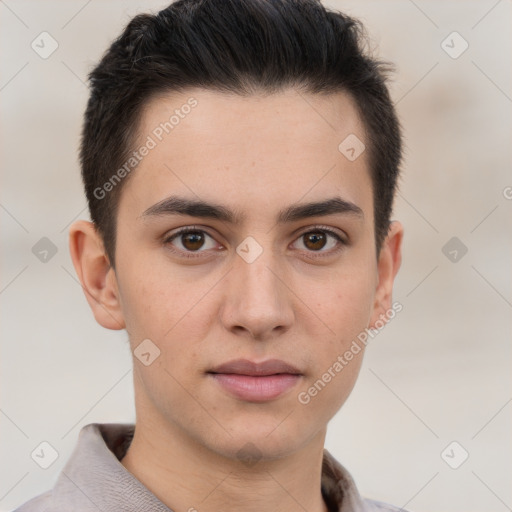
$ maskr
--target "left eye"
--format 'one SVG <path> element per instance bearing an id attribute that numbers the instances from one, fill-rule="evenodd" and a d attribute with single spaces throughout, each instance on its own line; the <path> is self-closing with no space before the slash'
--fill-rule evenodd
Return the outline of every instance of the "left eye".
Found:
<path id="1" fill-rule="evenodd" d="M 330 230 L 322 229 L 316 229 L 303 233 L 298 239 L 307 250 L 315 252 L 329 252 L 330 249 L 336 248 L 336 246 L 345 244 L 344 240 L 336 233 Z M 331 242 L 329 244 L 329 238 L 331 238 Z M 322 250 L 327 246 L 328 246 L 326 250 Z"/>

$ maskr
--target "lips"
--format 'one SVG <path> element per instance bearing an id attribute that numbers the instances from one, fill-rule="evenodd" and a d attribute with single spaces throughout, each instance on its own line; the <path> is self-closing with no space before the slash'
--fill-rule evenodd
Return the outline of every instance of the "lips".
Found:
<path id="1" fill-rule="evenodd" d="M 300 370 L 290 364 L 280 360 L 273 359 L 258 363 L 243 359 L 239 359 L 222 364 L 207 372 L 216 383 L 220 385 L 221 389 L 239 400 L 251 402 L 263 402 L 276 399 L 294 387 L 302 377 Z"/>
<path id="2" fill-rule="evenodd" d="M 246 359 L 238 359 L 219 365 L 208 373 L 236 374 L 240 375 L 263 376 L 282 374 L 301 375 L 300 370 L 290 364 L 278 359 L 271 359 L 260 363 L 256 363 Z"/>

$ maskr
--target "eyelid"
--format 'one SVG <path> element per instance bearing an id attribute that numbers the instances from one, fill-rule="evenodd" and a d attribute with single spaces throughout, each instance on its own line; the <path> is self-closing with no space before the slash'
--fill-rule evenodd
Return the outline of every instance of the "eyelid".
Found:
<path id="1" fill-rule="evenodd" d="M 197 232 L 204 233 L 217 243 L 218 243 L 213 235 L 209 233 L 205 227 L 194 225 L 187 226 L 183 226 L 170 234 L 166 233 L 163 237 L 162 242 L 164 246 L 171 245 L 170 242 L 179 237 L 180 235 L 185 234 L 192 232 Z M 186 254 L 185 258 L 203 257 L 201 256 L 205 253 L 209 251 L 205 250 L 191 251 L 186 251 L 173 247 L 170 250 L 175 253 Z"/>
<path id="2" fill-rule="evenodd" d="M 337 248 L 326 251 L 306 251 L 311 257 L 319 257 L 337 254 L 341 249 L 349 243 L 346 234 L 335 229 L 329 226 L 321 225 L 313 225 L 302 229 L 295 237 L 294 242 L 302 236 L 308 233 L 318 231 L 322 231 L 335 238 L 339 244 Z M 216 241 L 214 236 L 204 227 L 195 225 L 190 225 L 188 226 L 184 226 L 169 234 L 164 235 L 163 240 L 163 245 L 167 245 L 176 238 L 183 234 L 186 234 L 192 232 L 200 232 L 205 234 Z M 186 254 L 186 258 L 202 257 L 202 253 L 206 253 L 210 250 L 186 251 L 172 247 L 171 251 L 182 254 Z"/>
<path id="3" fill-rule="evenodd" d="M 342 251 L 349 245 L 348 236 L 343 232 L 343 235 L 333 228 L 329 226 L 315 225 L 307 228 L 299 233 L 294 241 L 294 243 L 306 234 L 315 232 L 316 231 L 320 231 L 326 233 L 335 239 L 337 242 L 336 246 L 326 251 L 317 251 L 305 250 L 306 256 L 309 260 L 319 259 L 318 260 L 331 258 L 338 255 Z"/>
<path id="4" fill-rule="evenodd" d="M 339 237 L 343 243 L 348 244 L 348 237 L 344 231 L 325 225 L 313 225 L 315 226 L 308 227 L 303 230 L 301 230 L 297 236 L 301 236 L 307 233 L 312 232 L 316 230 L 320 231 L 324 231 L 328 233 Z"/>

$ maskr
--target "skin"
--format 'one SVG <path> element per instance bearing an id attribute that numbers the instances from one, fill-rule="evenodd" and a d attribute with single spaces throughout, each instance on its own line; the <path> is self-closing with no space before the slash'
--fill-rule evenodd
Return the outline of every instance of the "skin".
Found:
<path id="1" fill-rule="evenodd" d="M 374 238 L 373 196 L 366 151 L 351 163 L 337 147 L 352 132 L 366 144 L 365 131 L 351 98 L 344 93 L 316 96 L 291 89 L 268 96 L 255 95 L 243 98 L 195 88 L 185 93 L 160 95 L 148 102 L 139 127 L 140 142 L 192 96 L 199 103 L 142 161 L 124 185 L 118 210 L 115 270 L 109 265 L 101 239 L 90 222 L 76 221 L 69 231 L 72 260 L 96 319 L 104 328 L 128 330 L 132 351 L 148 337 L 160 349 L 160 356 L 147 367 L 134 357 L 134 383 L 137 418 L 135 436 L 122 464 L 165 504 L 175 511 L 238 511 L 242 503 L 244 511 L 327 511 L 320 489 L 322 457 L 327 425 L 349 396 L 362 363 L 363 349 L 306 405 L 299 403 L 298 394 L 312 386 L 365 329 L 371 327 L 390 309 L 393 282 L 401 262 L 402 225 L 394 220 L 377 259 Z M 258 362 L 277 357 L 299 368 L 303 374 L 296 386 L 274 400 L 257 404 L 232 397 L 205 373 L 213 367 L 240 357 Z M 172 194 L 217 203 L 246 216 L 241 224 L 181 215 L 144 216 L 143 212 Z M 344 213 L 313 217 L 277 225 L 276 214 L 287 205 L 327 200 L 336 196 L 357 205 L 363 214 Z M 256 260 L 248 264 L 235 250 L 250 235 L 264 250 Z M 194 226 L 206 232 L 203 246 L 182 237 L 164 241 L 181 227 Z M 328 234 L 325 244 L 308 242 L 307 233 L 325 233 L 319 226 L 335 231 L 348 242 L 343 246 Z M 237 451 L 250 446 L 261 458 L 253 466 L 241 461 Z"/>

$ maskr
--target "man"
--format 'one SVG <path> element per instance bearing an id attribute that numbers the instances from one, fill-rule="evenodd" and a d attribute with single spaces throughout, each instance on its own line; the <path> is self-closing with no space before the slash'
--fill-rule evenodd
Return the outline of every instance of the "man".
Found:
<path id="1" fill-rule="evenodd" d="M 400 128 L 384 81 L 386 67 L 363 53 L 360 26 L 354 19 L 327 10 L 315 0 L 180 0 L 157 14 L 135 16 L 90 75 L 91 94 L 85 116 L 81 149 L 82 174 L 93 222 L 76 221 L 69 230 L 72 260 L 96 320 L 107 329 L 126 329 L 133 354 L 136 424 L 91 424 L 83 427 L 75 450 L 53 489 L 18 508 L 20 512 L 45 511 L 275 511 L 346 512 L 399 509 L 361 497 L 348 471 L 324 449 L 327 424 L 345 402 L 357 379 L 366 343 L 363 333 L 378 328 L 395 313 L 391 290 L 401 259 L 402 226 L 390 217 L 401 155 Z"/>

